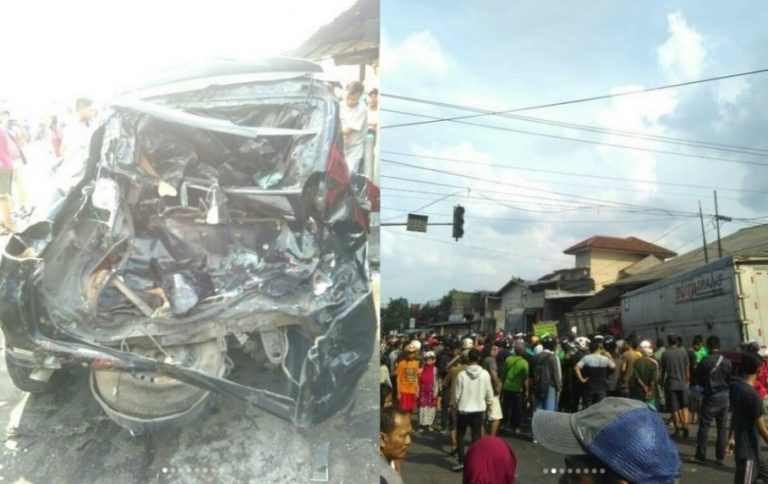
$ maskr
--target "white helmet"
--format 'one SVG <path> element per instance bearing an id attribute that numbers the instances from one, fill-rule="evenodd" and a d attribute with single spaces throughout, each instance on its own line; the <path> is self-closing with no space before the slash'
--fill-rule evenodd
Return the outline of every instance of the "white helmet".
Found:
<path id="1" fill-rule="evenodd" d="M 581 350 L 587 350 L 589 346 L 590 342 L 589 338 L 585 337 L 586 336 L 576 337 L 575 341 Z"/>
<path id="2" fill-rule="evenodd" d="M 648 340 L 643 340 L 639 345 L 639 347 L 642 353 L 646 356 L 651 356 L 653 353 L 653 347 L 652 342 Z"/>
<path id="3" fill-rule="evenodd" d="M 461 343 L 461 349 L 464 350 L 468 350 L 473 348 L 474 347 L 474 343 L 472 339 L 468 337 L 468 338 L 463 339 Z"/>

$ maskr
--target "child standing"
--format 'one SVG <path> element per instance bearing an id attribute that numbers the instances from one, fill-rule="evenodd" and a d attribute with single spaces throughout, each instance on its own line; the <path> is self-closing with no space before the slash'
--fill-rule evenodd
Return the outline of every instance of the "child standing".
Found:
<path id="1" fill-rule="evenodd" d="M 427 430 L 432 431 L 437 408 L 437 397 L 439 393 L 439 380 L 437 374 L 437 368 L 435 364 L 436 357 L 434 352 L 428 351 L 424 356 L 426 365 L 422 368 L 419 380 L 419 396 L 418 400 L 419 414 L 419 431 Z"/>

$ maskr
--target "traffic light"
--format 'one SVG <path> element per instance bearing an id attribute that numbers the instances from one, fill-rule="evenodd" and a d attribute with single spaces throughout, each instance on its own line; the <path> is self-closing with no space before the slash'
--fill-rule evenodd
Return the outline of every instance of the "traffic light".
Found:
<path id="1" fill-rule="evenodd" d="M 465 208 L 460 205 L 454 206 L 453 217 L 453 237 L 457 242 L 464 234 L 464 218 Z"/>

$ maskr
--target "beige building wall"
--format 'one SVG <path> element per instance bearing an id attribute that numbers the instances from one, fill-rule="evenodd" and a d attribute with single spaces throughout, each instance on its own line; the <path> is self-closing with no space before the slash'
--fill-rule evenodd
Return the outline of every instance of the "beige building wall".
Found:
<path id="1" fill-rule="evenodd" d="M 577 268 L 578 266 L 579 255 L 585 254 L 589 254 L 589 260 L 590 274 L 595 283 L 595 291 L 601 291 L 604 286 L 617 280 L 621 270 L 637 262 L 646 256 L 639 254 L 632 254 L 624 252 L 617 252 L 605 250 L 592 250 L 577 254 Z"/>

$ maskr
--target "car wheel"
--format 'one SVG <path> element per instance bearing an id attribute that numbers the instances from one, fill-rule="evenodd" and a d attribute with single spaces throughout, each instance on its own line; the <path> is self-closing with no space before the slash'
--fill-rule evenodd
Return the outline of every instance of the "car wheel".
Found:
<path id="1" fill-rule="evenodd" d="M 135 434 L 139 434 L 163 431 L 172 428 L 177 428 L 197 419 L 209 411 L 215 401 L 213 392 L 183 383 L 172 378 L 154 373 L 136 372 L 132 373 L 106 370 L 93 370 L 91 377 L 91 389 L 94 396 L 105 412 L 118 424 Z M 137 353 L 160 359 L 165 357 L 186 367 L 192 368 L 222 378 L 226 370 L 225 353 L 220 349 L 216 339 L 203 343 L 166 347 L 164 355 L 153 349 L 145 351 L 133 350 Z"/>
<path id="2" fill-rule="evenodd" d="M 63 379 L 63 375 L 57 371 L 46 381 L 35 380 L 31 378 L 31 374 L 38 367 L 28 362 L 14 358 L 5 352 L 5 361 L 8 374 L 16 387 L 21 390 L 26 392 L 38 394 L 52 392 L 61 386 Z"/>

